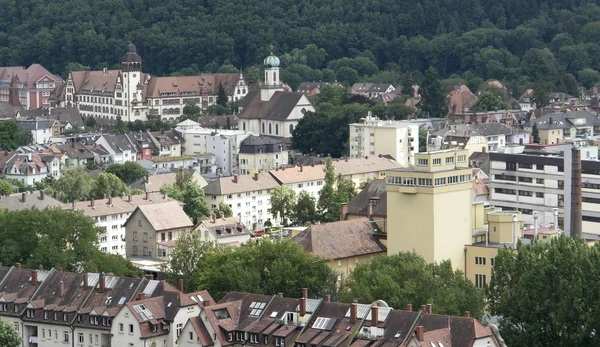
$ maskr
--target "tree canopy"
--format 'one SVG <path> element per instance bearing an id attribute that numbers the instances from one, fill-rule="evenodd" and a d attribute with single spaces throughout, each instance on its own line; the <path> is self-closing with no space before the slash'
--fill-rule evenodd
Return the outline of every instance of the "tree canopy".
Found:
<path id="1" fill-rule="evenodd" d="M 15 329 L 14 325 L 10 322 L 0 317 L 0 341 L 2 341 L 2 347 L 19 347 L 22 345 L 23 341 L 19 333 Z"/>
<path id="2" fill-rule="evenodd" d="M 20 129 L 15 121 L 12 120 L 8 121 L 4 121 L 0 122 L 0 148 L 6 150 L 10 151 L 22 146 L 28 145 L 32 143 L 33 139 L 31 131 L 27 129 Z"/>
<path id="3" fill-rule="evenodd" d="M 115 175 L 122 180 L 125 184 L 129 185 L 133 183 L 139 179 L 144 177 L 148 175 L 148 171 L 142 166 L 136 162 L 129 161 L 123 164 L 112 164 L 107 167 L 105 171 L 106 173 L 110 173 Z"/>
<path id="4" fill-rule="evenodd" d="M 465 278 L 462 272 L 453 270 L 451 264 L 446 261 L 439 263 L 429 264 L 419 255 L 413 252 L 401 252 L 401 253 L 389 256 L 377 256 L 369 263 L 360 263 L 344 282 L 339 297 L 341 301 L 350 302 L 355 299 L 361 302 L 373 302 L 379 299 L 383 300 L 392 307 L 401 308 L 411 304 L 418 306 L 425 304 L 433 304 L 434 313 L 454 315 L 460 316 L 466 311 L 470 311 L 471 315 L 478 318 L 483 315 L 484 305 L 484 294 L 483 290 L 476 288 L 472 282 Z"/>

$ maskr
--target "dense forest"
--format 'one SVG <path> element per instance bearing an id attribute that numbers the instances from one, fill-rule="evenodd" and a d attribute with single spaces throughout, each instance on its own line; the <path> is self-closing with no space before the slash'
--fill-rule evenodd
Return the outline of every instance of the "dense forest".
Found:
<path id="1" fill-rule="evenodd" d="M 0 0 L 0 66 L 40 63 L 56 73 L 64 74 L 68 65 L 85 66 L 94 69 L 118 65 L 127 44 L 133 42 L 144 59 L 145 71 L 159 75 L 231 70 L 238 67 L 249 71 L 251 79 L 259 79 L 258 66 L 272 45 L 283 61 L 282 79 L 294 87 L 302 80 L 339 80 L 349 83 L 361 80 L 396 82 L 405 72 L 411 72 L 416 80 L 431 64 L 443 78 L 471 80 L 500 79 L 516 94 L 542 77 L 559 89 L 573 90 L 577 83 L 587 86 L 599 80 L 600 60 L 600 7 L 594 1 L 580 0 L 444 0 L 242 0 L 238 1 L 224 0 Z"/>

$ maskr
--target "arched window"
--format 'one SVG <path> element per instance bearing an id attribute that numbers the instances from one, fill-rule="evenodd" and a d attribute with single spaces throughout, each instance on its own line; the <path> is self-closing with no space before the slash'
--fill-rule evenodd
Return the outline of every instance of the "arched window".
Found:
<path id="1" fill-rule="evenodd" d="M 294 128 L 293 124 L 290 124 L 289 128 L 290 136 L 292 133 Z"/>
<path id="2" fill-rule="evenodd" d="M 241 129 L 245 131 L 246 130 L 246 126 L 245 122 L 243 122 L 242 127 L 244 129 Z"/>
<path id="3" fill-rule="evenodd" d="M 270 134 L 272 134 L 272 124 L 270 124 L 268 125 L 269 133 Z"/>
<path id="4" fill-rule="evenodd" d="M 277 123 L 275 126 L 275 134 L 278 135 L 279 133 L 279 128 Z"/>
<path id="5" fill-rule="evenodd" d="M 278 80 L 277 82 L 276 76 L 276 72 L 274 70 L 273 75 L 273 84 L 277 84 Z"/>
<path id="6" fill-rule="evenodd" d="M 265 133 L 265 124 L 263 121 L 262 126 L 262 133 Z"/>

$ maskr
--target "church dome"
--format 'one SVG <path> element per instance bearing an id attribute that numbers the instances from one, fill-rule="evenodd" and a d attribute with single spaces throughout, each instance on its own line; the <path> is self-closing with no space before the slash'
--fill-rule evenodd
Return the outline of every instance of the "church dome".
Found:
<path id="1" fill-rule="evenodd" d="M 128 47 L 127 52 L 122 58 L 122 62 L 127 63 L 141 63 L 142 61 L 141 57 L 137 54 L 136 46 L 133 44 L 129 44 Z"/>
<path id="2" fill-rule="evenodd" d="M 280 63 L 280 59 L 276 56 L 272 54 L 271 55 L 265 58 L 263 63 L 265 67 L 279 67 Z"/>

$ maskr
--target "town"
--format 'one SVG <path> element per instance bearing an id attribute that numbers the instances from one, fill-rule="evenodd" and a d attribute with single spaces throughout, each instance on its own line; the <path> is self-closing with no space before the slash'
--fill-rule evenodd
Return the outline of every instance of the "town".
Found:
<path id="1" fill-rule="evenodd" d="M 585 306 L 584 296 L 597 297 L 596 287 L 587 288 L 581 277 L 599 276 L 600 234 L 600 76 L 573 89 L 575 96 L 538 82 L 517 96 L 497 78 L 472 82 L 441 78 L 432 66 L 419 77 L 381 83 L 344 78 L 340 71 L 328 81 L 295 80 L 282 68 L 291 53 L 279 56 L 271 44 L 255 79 L 241 68 L 220 72 L 166 75 L 145 69 L 143 51 L 131 43 L 120 48 L 122 59 L 98 70 L 83 66 L 53 73 L 41 64 L 0 67 L 0 338 L 4 327 L 19 340 L 10 347 L 82 346 L 119 347 L 233 346 L 317 347 L 484 346 L 530 345 L 525 335 L 536 317 L 553 315 L 551 298 L 543 305 L 533 302 L 545 283 L 566 300 Z M 584 328 L 571 324 L 574 318 L 565 313 L 564 331 L 582 329 L 590 346 L 596 341 L 592 317 Z M 578 282 L 577 293 L 571 293 L 571 282 Z"/>

